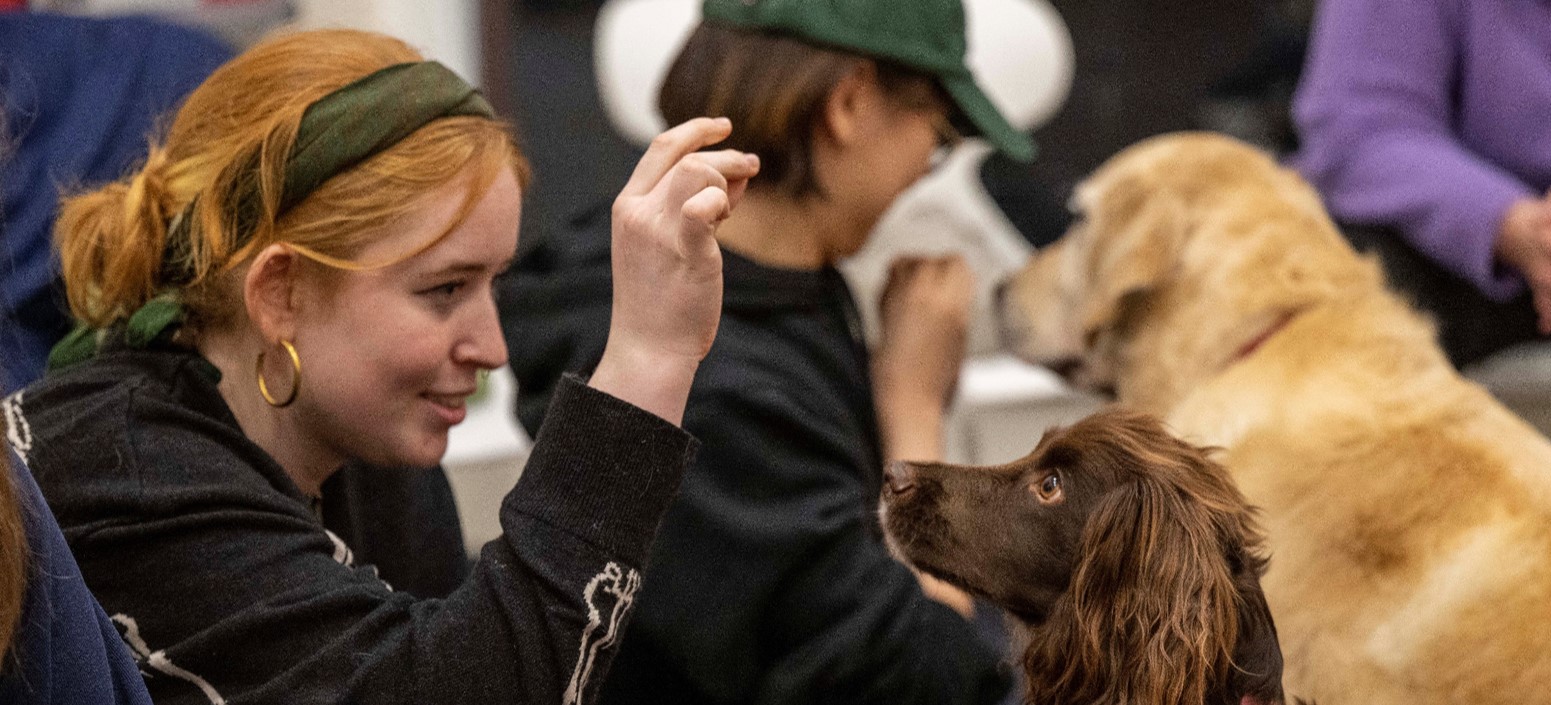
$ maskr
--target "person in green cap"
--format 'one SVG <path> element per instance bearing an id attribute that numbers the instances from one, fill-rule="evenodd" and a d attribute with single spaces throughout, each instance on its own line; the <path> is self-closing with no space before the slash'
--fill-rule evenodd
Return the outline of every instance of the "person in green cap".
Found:
<path id="1" fill-rule="evenodd" d="M 960 0 L 706 0 L 701 24 L 693 30 L 664 79 L 658 105 L 669 122 L 700 114 L 727 115 L 737 126 L 727 145 L 760 156 L 762 165 L 738 209 L 717 231 L 724 258 L 725 298 L 718 337 L 693 386 L 684 424 L 704 445 L 659 535 L 629 634 L 602 693 L 604 704 L 985 703 L 1002 701 L 1011 689 L 1002 651 L 980 636 L 964 593 L 913 572 L 892 557 L 879 535 L 876 512 L 884 464 L 893 459 L 931 460 L 944 454 L 943 418 L 962 360 L 972 285 L 967 266 L 955 258 L 897 262 L 884 295 L 882 344 L 870 355 L 855 305 L 835 263 L 860 249 L 885 209 L 963 135 L 980 135 L 1011 156 L 1029 158 L 1033 147 L 988 101 L 966 66 L 965 16 Z M 562 372 L 589 370 L 604 350 L 607 244 L 594 240 L 546 243 L 516 263 L 505 325 L 518 379 L 520 416 L 534 429 Z"/>
<path id="2" fill-rule="evenodd" d="M 721 302 L 721 260 L 712 233 L 737 204 L 759 160 L 736 150 L 700 151 L 731 133 L 726 119 L 695 118 L 665 132 L 645 155 L 614 205 L 615 295 L 607 353 L 589 380 L 564 380 L 522 478 L 501 507 L 502 535 L 485 546 L 468 579 L 443 600 L 398 593 L 319 520 L 320 491 L 340 466 L 423 467 L 437 464 L 481 372 L 507 363 L 493 298 L 494 280 L 515 255 L 527 166 L 511 135 L 479 93 L 443 66 L 382 35 L 340 30 L 292 34 L 264 41 L 222 66 L 191 94 L 144 162 L 130 176 L 65 200 L 55 233 L 71 308 L 82 327 L 55 349 L 46 378 L 0 402 L 7 443 L 32 470 L 91 589 L 131 650 L 156 703 L 578 704 L 595 702 L 629 616 L 656 529 L 696 446 L 679 426 L 692 377 L 714 338 Z"/>

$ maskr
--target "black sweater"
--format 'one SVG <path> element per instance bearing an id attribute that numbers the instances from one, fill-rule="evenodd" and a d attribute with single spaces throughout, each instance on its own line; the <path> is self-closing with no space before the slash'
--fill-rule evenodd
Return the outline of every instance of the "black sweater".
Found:
<path id="1" fill-rule="evenodd" d="M 443 601 L 393 591 L 370 566 L 355 563 L 349 547 L 321 525 L 307 501 L 272 458 L 244 436 L 216 389 L 216 369 L 192 353 L 167 350 L 112 352 L 49 377 L 7 401 L 6 412 L 26 436 L 17 448 L 25 454 L 93 591 L 134 651 L 157 703 L 592 703 L 612 658 L 658 523 L 694 451 L 689 435 L 656 417 L 571 379 L 563 382 L 519 484 L 501 506 L 502 536 L 486 545 L 469 579 Z"/>
<path id="2" fill-rule="evenodd" d="M 998 656 L 957 613 L 923 596 L 913 575 L 886 554 L 875 518 L 882 466 L 867 363 L 852 300 L 838 271 L 771 270 L 724 250 L 725 305 L 716 342 L 698 372 L 683 425 L 704 443 L 663 525 L 632 629 L 604 691 L 603 702 L 613 705 L 656 703 L 684 705 L 735 703 L 995 703 L 1008 689 Z M 605 235 L 542 244 L 519 261 L 503 295 L 503 315 L 519 383 L 521 420 L 535 428 L 562 372 L 591 369 L 601 355 L 608 324 L 608 258 Z"/>

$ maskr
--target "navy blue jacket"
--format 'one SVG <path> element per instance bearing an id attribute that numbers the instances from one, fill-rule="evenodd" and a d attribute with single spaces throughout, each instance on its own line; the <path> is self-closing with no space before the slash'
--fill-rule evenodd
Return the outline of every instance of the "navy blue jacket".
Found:
<path id="1" fill-rule="evenodd" d="M 0 257 L 0 391 L 20 388 L 41 375 L 48 350 L 69 328 L 70 322 L 58 281 L 58 263 L 50 244 L 61 194 L 119 179 L 145 159 L 148 139 L 188 94 L 232 54 L 230 49 L 216 39 L 191 29 L 146 18 L 93 19 L 21 12 L 0 13 L 0 105 L 4 123 L 0 137 Z"/>
<path id="2" fill-rule="evenodd" d="M 0 703 L 23 703 L 73 705 L 151 705 L 142 677 L 114 626 L 88 590 L 58 526 L 25 465 L 12 454 L 12 479 L 27 533 L 29 574 L 23 613 L 15 635 L 13 653 L 0 673 Z"/>

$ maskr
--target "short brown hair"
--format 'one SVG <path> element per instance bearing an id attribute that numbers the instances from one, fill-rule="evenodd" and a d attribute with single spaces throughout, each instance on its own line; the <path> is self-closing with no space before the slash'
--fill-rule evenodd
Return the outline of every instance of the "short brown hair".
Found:
<path id="1" fill-rule="evenodd" d="M 812 164 L 812 136 L 828 94 L 864 56 L 813 45 L 793 37 L 704 22 L 694 30 L 666 75 L 659 97 L 659 109 L 670 126 L 700 116 L 729 117 L 734 127 L 732 136 L 720 146 L 756 154 L 762 159 L 759 180 L 795 196 L 822 195 Z M 952 104 L 941 87 L 930 76 L 885 60 L 871 59 L 878 66 L 878 77 L 885 94 L 901 106 L 913 109 Z"/>

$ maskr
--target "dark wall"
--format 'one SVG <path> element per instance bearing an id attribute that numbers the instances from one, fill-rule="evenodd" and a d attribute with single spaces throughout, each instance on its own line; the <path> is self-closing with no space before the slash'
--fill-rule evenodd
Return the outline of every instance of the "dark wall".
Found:
<path id="1" fill-rule="evenodd" d="M 520 249 L 525 250 L 540 239 L 571 227 L 571 223 L 596 208 L 607 206 L 625 183 L 640 153 L 613 131 L 598 99 L 592 61 L 592 29 L 600 3 L 592 0 L 553 0 L 517 4 L 509 16 L 509 72 L 505 79 L 510 88 L 510 105 L 504 112 L 513 118 L 536 177 L 525 198 Z"/>
<path id="2" fill-rule="evenodd" d="M 1060 188 L 1068 187 L 1118 150 L 1145 137 L 1164 132 L 1202 127 L 1198 118 L 1201 105 L 1221 77 L 1249 55 L 1264 4 L 1255 0 L 1052 0 L 1071 30 L 1076 56 L 1076 76 L 1067 104 L 1056 118 L 1034 134 L 1042 149 L 1033 170 L 1044 180 Z"/>

